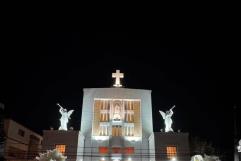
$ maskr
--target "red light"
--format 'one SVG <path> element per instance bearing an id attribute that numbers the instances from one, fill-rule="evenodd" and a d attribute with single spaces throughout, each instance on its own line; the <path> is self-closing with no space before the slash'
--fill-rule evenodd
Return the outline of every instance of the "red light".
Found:
<path id="1" fill-rule="evenodd" d="M 121 148 L 117 147 L 113 147 L 112 149 L 112 153 L 121 153 Z"/>
<path id="2" fill-rule="evenodd" d="M 107 154 L 108 152 L 108 147 L 99 147 L 99 153 L 102 154 Z"/>
<path id="3" fill-rule="evenodd" d="M 127 154 L 134 154 L 134 147 L 125 147 L 124 151 L 126 155 Z"/>

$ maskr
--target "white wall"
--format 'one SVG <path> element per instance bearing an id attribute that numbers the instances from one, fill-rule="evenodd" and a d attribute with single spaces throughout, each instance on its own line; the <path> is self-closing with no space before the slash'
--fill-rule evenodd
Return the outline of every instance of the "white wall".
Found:
<path id="1" fill-rule="evenodd" d="M 143 134 L 150 135 L 153 131 L 152 111 L 151 92 L 150 90 L 135 89 L 121 88 L 90 88 L 88 89 L 84 89 L 83 103 L 82 108 L 81 131 L 82 132 L 84 136 L 89 132 L 91 132 L 92 128 L 93 111 L 94 99 L 97 98 L 103 98 L 124 99 L 140 99 L 141 101 L 141 114 Z"/>

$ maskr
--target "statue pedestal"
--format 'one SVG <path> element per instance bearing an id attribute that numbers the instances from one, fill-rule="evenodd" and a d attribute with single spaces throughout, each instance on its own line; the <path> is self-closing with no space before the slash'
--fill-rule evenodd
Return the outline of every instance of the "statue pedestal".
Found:
<path id="1" fill-rule="evenodd" d="M 43 142 L 42 146 L 43 151 L 55 149 L 57 147 L 61 147 L 61 151 L 62 149 L 64 151 L 64 155 L 68 156 L 67 160 L 72 161 L 74 161 L 82 159 L 82 156 L 77 154 L 83 153 L 84 145 L 84 137 L 79 131 L 71 130 L 66 131 L 62 130 L 44 130 L 43 133 Z M 80 146 L 82 145 L 83 147 L 78 148 L 78 146 Z"/>
<path id="2" fill-rule="evenodd" d="M 155 159 L 158 160 L 162 161 L 171 160 L 175 157 L 177 161 L 190 161 L 189 139 L 189 135 L 188 133 L 174 132 L 154 132 L 150 137 L 149 139 L 150 143 L 150 149 L 154 149 L 154 151 L 151 151 L 152 154 L 155 153 Z"/>

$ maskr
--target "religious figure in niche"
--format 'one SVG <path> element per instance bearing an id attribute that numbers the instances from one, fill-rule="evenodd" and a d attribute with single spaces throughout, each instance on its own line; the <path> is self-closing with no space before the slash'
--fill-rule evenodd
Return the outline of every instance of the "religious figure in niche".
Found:
<path id="1" fill-rule="evenodd" d="M 121 112 L 120 107 L 117 103 L 114 108 L 114 112 L 113 119 L 116 120 L 120 120 L 121 119 L 121 115 L 119 114 L 121 113 L 120 110 Z"/>
<path id="2" fill-rule="evenodd" d="M 60 125 L 59 130 L 63 130 L 67 131 L 68 130 L 67 127 L 68 122 L 70 118 L 70 116 L 74 111 L 75 110 L 71 110 L 67 112 L 67 109 L 65 109 L 61 106 L 59 106 L 61 105 L 57 103 L 57 105 L 60 107 L 59 111 L 61 114 L 62 115 L 60 119 Z"/>
<path id="3" fill-rule="evenodd" d="M 164 111 L 159 110 L 160 113 L 162 117 L 165 121 L 165 132 L 169 132 L 174 130 L 172 128 L 171 125 L 172 127 L 172 122 L 173 122 L 171 118 L 173 114 L 173 113 L 172 109 L 175 108 L 175 104 L 170 110 L 166 111 L 166 113 L 162 112 Z"/>

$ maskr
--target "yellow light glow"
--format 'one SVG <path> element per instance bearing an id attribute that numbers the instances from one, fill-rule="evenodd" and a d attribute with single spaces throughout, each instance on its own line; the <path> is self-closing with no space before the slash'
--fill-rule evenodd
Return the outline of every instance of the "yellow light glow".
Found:
<path id="1" fill-rule="evenodd" d="M 65 154 L 66 146 L 67 145 L 56 145 L 56 147 L 57 151 L 63 154 Z"/>
<path id="2" fill-rule="evenodd" d="M 176 157 L 176 152 L 177 154 L 176 147 L 172 146 L 170 146 L 166 148 L 167 152 L 167 157 L 168 159 L 172 159 Z M 174 161 L 174 160 L 173 159 L 173 161 Z"/>

